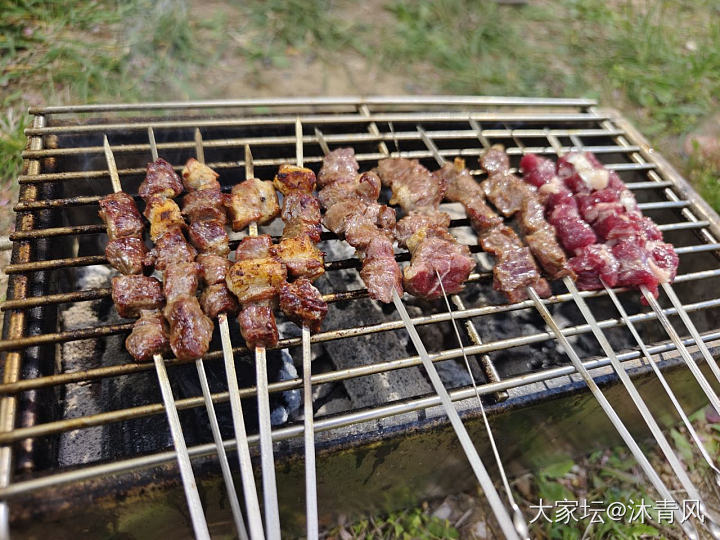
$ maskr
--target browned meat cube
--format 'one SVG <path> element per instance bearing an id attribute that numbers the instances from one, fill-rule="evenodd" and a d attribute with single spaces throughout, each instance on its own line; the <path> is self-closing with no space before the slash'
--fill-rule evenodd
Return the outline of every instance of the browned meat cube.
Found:
<path id="1" fill-rule="evenodd" d="M 224 256 L 229 253 L 229 240 L 227 232 L 221 222 L 213 221 L 195 221 L 190 224 L 188 230 L 189 237 L 193 245 L 201 252 L 212 253 Z"/>
<path id="2" fill-rule="evenodd" d="M 503 253 L 499 256 L 493 269 L 494 281 L 494 289 L 505 293 L 510 302 L 514 303 L 527 298 L 527 287 L 533 287 L 541 297 L 549 296 L 550 290 L 547 281 L 542 278 L 528 247 L 523 247 Z"/>
<path id="3" fill-rule="evenodd" d="M 392 301 L 392 293 L 395 289 L 401 297 L 403 293 L 402 282 L 402 273 L 398 264 L 395 260 L 392 242 L 390 238 L 382 234 L 377 234 L 366 246 L 360 276 L 367 288 L 370 297 L 381 302 L 388 303 Z"/>
<path id="4" fill-rule="evenodd" d="M 446 294 L 453 294 L 463 289 L 464 283 L 476 265 L 467 246 L 459 244 L 445 229 L 431 227 L 426 230 L 425 237 L 412 248 L 411 264 L 404 269 L 404 285 L 406 290 L 415 296 L 427 299 L 434 299 L 442 296 L 443 290 L 440 285 L 440 279 Z"/>
<path id="5" fill-rule="evenodd" d="M 395 212 L 392 208 L 373 202 L 368 202 L 357 199 L 352 199 L 335 204 L 327 210 L 323 222 L 328 229 L 339 235 L 345 235 L 349 222 L 355 222 L 359 219 L 366 223 L 383 229 L 390 230 L 395 226 Z"/>
<path id="6" fill-rule="evenodd" d="M 154 195 L 170 198 L 177 197 L 183 190 L 182 182 L 170 164 L 162 158 L 158 158 L 155 162 L 148 163 L 147 168 L 146 177 L 139 187 L 138 193 L 146 201 Z"/>
<path id="7" fill-rule="evenodd" d="M 509 168 L 509 159 L 502 145 L 494 145 L 485 152 L 480 159 L 480 166 L 490 175 L 507 171 Z"/>
<path id="8" fill-rule="evenodd" d="M 137 237 L 123 237 L 113 239 L 109 241 L 105 249 L 105 255 L 111 265 L 120 272 L 124 274 L 139 274 L 143 272 L 144 268 L 144 261 L 148 251 L 147 247 L 141 238 Z"/>
<path id="9" fill-rule="evenodd" d="M 220 175 L 211 168 L 194 158 L 189 158 L 181 173 L 183 182 L 185 189 L 189 192 L 210 189 L 219 189 L 220 185 L 217 179 Z"/>
<path id="10" fill-rule="evenodd" d="M 138 316 L 141 310 L 149 310 L 161 308 L 164 301 L 164 297 L 161 284 L 156 278 L 140 275 L 123 275 L 112 278 L 112 291 L 111 295 L 116 308 L 119 315 L 124 318 L 128 318 Z"/>
<path id="11" fill-rule="evenodd" d="M 217 283 L 206 287 L 201 294 L 200 300 L 203 310 L 207 316 L 213 319 L 217 317 L 219 313 L 226 313 L 230 315 L 235 314 L 238 310 L 238 305 L 237 301 L 230 291 L 226 287 L 225 283 Z"/>
<path id="12" fill-rule="evenodd" d="M 184 296 L 165 306 L 164 314 L 169 324 L 169 336 L 170 346 L 175 356 L 180 360 L 193 360 L 201 358 L 208 350 L 214 327 L 213 323 L 203 312 L 196 297 L 192 296 Z"/>
<path id="13" fill-rule="evenodd" d="M 225 283 L 226 274 L 232 263 L 225 257 L 220 256 L 208 253 L 203 253 L 198 255 L 196 261 L 200 266 L 200 275 L 206 285 L 211 285 L 219 283 Z"/>
<path id="14" fill-rule="evenodd" d="M 320 241 L 321 226 L 320 228 L 321 216 L 320 205 L 318 201 L 312 194 L 304 193 L 291 193 L 284 198 L 281 216 L 286 225 L 284 231 L 283 236 L 290 237 L 308 234 L 314 243 Z"/>
<path id="15" fill-rule="evenodd" d="M 381 182 L 376 173 L 369 171 L 350 178 L 339 180 L 322 188 L 318 193 L 318 197 L 323 207 L 328 208 L 337 203 L 349 199 L 359 199 L 371 202 L 377 201 L 381 188 Z"/>
<path id="16" fill-rule="evenodd" d="M 144 227 L 141 217 L 134 200 L 131 196 L 123 192 L 118 192 L 103 197 L 99 202 L 99 215 L 106 225 L 107 229 L 107 233 L 110 240 L 127 237 L 141 237 L 143 233 Z"/>
<path id="17" fill-rule="evenodd" d="M 312 193 L 316 183 L 316 178 L 314 172 L 307 168 L 294 166 L 294 165 L 283 164 L 279 168 L 278 172 L 274 178 L 273 182 L 276 189 L 284 195 L 301 192 L 306 193 Z"/>
<path id="18" fill-rule="evenodd" d="M 269 235 L 260 235 L 256 236 L 248 236 L 242 239 L 238 245 L 235 254 L 236 261 L 260 258 L 269 257 L 271 248 L 273 246 L 272 239 Z"/>
<path id="19" fill-rule="evenodd" d="M 522 202 L 518 221 L 521 231 L 527 235 L 546 228 L 549 226 L 544 215 L 545 208 L 536 195 L 532 195 L 525 198 Z"/>
<path id="20" fill-rule="evenodd" d="M 281 284 L 286 280 L 287 275 L 286 266 L 273 257 L 265 257 L 238 261 L 232 266 L 226 277 L 227 286 L 237 297 L 239 302 L 243 305 L 252 302 L 273 298 L 276 294 Z"/>
<path id="21" fill-rule="evenodd" d="M 272 249 L 272 253 L 276 255 L 287 268 L 288 275 L 293 278 L 304 277 L 312 281 L 324 274 L 324 254 L 316 246 L 308 236 L 301 236 L 282 239 L 279 244 Z"/>
<path id="22" fill-rule="evenodd" d="M 327 154 L 324 158 L 322 167 L 317 177 L 318 186 L 322 187 L 327 186 L 335 182 L 351 179 L 357 176 L 359 165 L 356 160 L 353 148 L 339 148 Z"/>
<path id="23" fill-rule="evenodd" d="M 548 224 L 547 228 L 538 230 L 531 234 L 526 236 L 525 240 L 532 253 L 539 264 L 551 280 L 559 279 L 566 276 L 569 276 L 574 279 L 575 275 L 571 268 L 567 265 L 567 259 L 565 253 L 558 243 L 556 237 L 554 228 Z"/>
<path id="24" fill-rule="evenodd" d="M 185 228 L 185 222 L 178 206 L 173 200 L 159 196 L 152 196 L 148 201 L 145 209 L 144 214 L 150 223 L 150 236 L 154 243 L 158 238 L 169 230 L 175 228 Z"/>
<path id="25" fill-rule="evenodd" d="M 322 298 L 322 296 L 318 290 L 308 279 L 301 278 L 292 283 L 284 283 L 280 289 L 279 296 L 279 304 L 281 309 L 287 317 L 299 326 L 307 325 L 312 332 L 319 331 L 323 320 L 328 310 L 328 305 Z"/>
<path id="26" fill-rule="evenodd" d="M 253 303 L 243 308 L 238 317 L 238 321 L 242 335 L 245 340 L 248 349 L 253 350 L 258 347 L 273 347 L 277 345 L 279 340 L 279 335 L 272 309 L 268 303 Z"/>
<path id="27" fill-rule="evenodd" d="M 520 239 L 512 228 L 502 225 L 494 228 L 488 233 L 479 238 L 482 249 L 498 258 L 502 257 L 504 254 L 514 250 L 521 249 L 524 247 Z"/>
<path id="28" fill-rule="evenodd" d="M 182 231 L 178 226 L 170 229 L 157 239 L 154 247 L 148 254 L 145 261 L 147 266 L 151 266 L 154 264 L 157 270 L 163 271 L 168 267 L 175 264 L 194 261 L 197 254 L 197 252 L 187 241 Z"/>
<path id="29" fill-rule="evenodd" d="M 503 223 L 503 219 L 485 203 L 484 198 L 476 197 L 465 203 L 466 212 L 470 220 L 471 225 L 476 232 L 481 235 L 489 231 L 493 228 Z"/>
<path id="30" fill-rule="evenodd" d="M 134 324 L 132 331 L 125 341 L 126 348 L 133 358 L 137 361 L 147 361 L 153 358 L 154 354 L 162 354 L 166 352 L 170 349 L 167 334 L 167 325 L 163 316 L 159 310 L 141 310 L 140 317 Z"/>
<path id="31" fill-rule="evenodd" d="M 225 204 L 228 197 L 218 189 L 204 189 L 200 191 L 194 191 L 187 194 L 183 197 L 182 204 L 182 214 L 191 221 L 203 221 L 210 220 L 217 221 L 224 225 L 227 221 L 227 214 Z"/>
<path id="32" fill-rule="evenodd" d="M 508 217 L 513 215 L 521 209 L 523 199 L 531 194 L 530 187 L 518 177 L 511 174 L 499 173 L 492 175 L 481 183 L 481 185 L 487 198 L 504 216 Z"/>
<path id="33" fill-rule="evenodd" d="M 260 224 L 267 223 L 279 215 L 280 209 L 276 193 L 272 182 L 252 178 L 233 186 L 230 196 L 225 203 L 229 213 L 233 231 L 240 231 L 253 222 Z"/>
<path id="34" fill-rule="evenodd" d="M 447 184 L 447 191 L 444 197 L 451 201 L 463 203 L 477 197 L 485 198 L 479 184 L 473 177 L 465 166 L 464 159 L 457 157 L 452 164 L 448 162 L 440 169 L 432 174 L 443 179 Z"/>
<path id="35" fill-rule="evenodd" d="M 405 212 L 425 207 L 436 208 L 444 197 L 447 187 L 444 179 L 434 176 L 416 160 L 410 160 L 403 158 L 387 158 L 378 162 L 377 172 L 383 184 L 391 187 L 393 193 L 389 204 L 399 204 Z"/>
<path id="36" fill-rule="evenodd" d="M 408 248 L 408 240 L 415 234 L 431 226 L 437 226 L 446 229 L 450 226 L 450 216 L 445 212 L 433 210 L 428 210 L 424 211 L 411 211 L 404 217 L 398 221 L 395 227 L 395 237 L 400 246 Z"/>
<path id="37" fill-rule="evenodd" d="M 197 263 L 193 262 L 185 262 L 171 265 L 167 267 L 164 277 L 164 293 L 166 298 L 166 302 L 170 303 L 183 296 L 195 296 L 198 287 L 199 277 L 199 271 Z"/>

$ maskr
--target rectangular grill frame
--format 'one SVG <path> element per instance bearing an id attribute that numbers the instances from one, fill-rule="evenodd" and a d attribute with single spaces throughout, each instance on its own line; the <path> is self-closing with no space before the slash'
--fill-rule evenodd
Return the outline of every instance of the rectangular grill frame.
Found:
<path id="1" fill-rule="evenodd" d="M 720 218 L 680 175 L 616 110 L 598 108 L 592 99 L 543 99 L 457 96 L 271 99 L 123 105 L 93 105 L 31 108 L 35 118 L 29 130 L 18 205 L 17 231 L 11 235 L 13 250 L 7 300 L 2 307 L 6 316 L 0 351 L 4 351 L 3 382 L 0 386 L 0 473 L 0 500 L 19 497 L 62 484 L 92 480 L 106 474 L 127 473 L 174 462 L 174 451 L 162 451 L 147 456 L 42 475 L 26 475 L 13 483 L 13 444 L 89 426 L 165 412 L 159 403 L 72 420 L 63 420 L 17 428 L 17 397 L 25 392 L 51 388 L 66 384 L 152 370 L 152 363 L 105 367 L 83 372 L 50 375 L 27 379 L 20 378 L 23 352 L 31 347 L 129 331 L 130 324 L 110 325 L 99 329 L 29 336 L 26 331 L 29 309 L 107 297 L 109 289 L 33 296 L 33 280 L 43 272 L 63 267 L 105 263 L 104 256 L 32 261 L 32 243 L 55 237 L 103 232 L 103 225 L 43 227 L 43 211 L 92 204 L 100 197 L 78 197 L 71 199 L 47 199 L 44 195 L 54 182 L 104 178 L 108 171 L 43 172 L 43 160 L 103 153 L 101 146 L 53 148 L 43 144 L 54 135 L 140 131 L 152 126 L 156 132 L 201 127 L 277 125 L 292 126 L 299 115 L 304 125 L 329 126 L 345 121 L 366 127 L 350 136 L 325 134 L 330 145 L 374 142 L 392 147 L 395 143 L 421 143 L 418 131 L 380 132 L 376 124 L 385 122 L 412 123 L 475 120 L 481 123 L 526 122 L 532 127 L 516 129 L 483 129 L 483 135 L 491 139 L 516 137 L 545 140 L 538 146 L 529 146 L 526 150 L 555 155 L 547 133 L 559 137 L 609 136 L 617 145 L 586 148 L 599 153 L 623 153 L 630 163 L 615 164 L 615 170 L 645 171 L 649 181 L 632 184 L 633 189 L 662 189 L 665 200 L 641 205 L 643 209 L 680 208 L 685 221 L 663 225 L 662 230 L 694 229 L 702 236 L 703 244 L 678 248 L 679 254 L 711 252 L 717 257 L 720 249 Z M 320 432 L 434 407 L 440 403 L 436 396 L 425 397 L 315 421 L 315 428 Z M 488 382 L 478 387 L 483 396 L 567 377 L 574 383 L 570 364 L 500 380 L 491 360 L 485 365 Z M 180 120 L 152 120 L 89 124 L 82 115 L 103 113 L 128 114 L 156 112 L 202 112 L 201 116 Z M 349 373 L 328 372 L 312 376 L 313 384 L 420 365 L 419 357 L 411 357 L 360 367 Z M 228 147 L 241 149 L 243 145 L 292 145 L 296 139 L 290 136 L 256 137 L 204 141 L 206 149 Z M 465 352 L 478 356 L 537 340 L 553 339 L 548 331 L 514 340 L 468 345 Z M 395 321 L 362 328 L 350 328 L 313 335 L 313 344 L 343 337 L 403 328 L 402 322 Z M 531 300 L 510 306 L 483 306 L 457 310 L 454 318 L 462 320 L 533 307 Z M 423 127 L 433 141 L 475 137 L 473 130 L 434 130 Z M 482 151 L 479 144 L 474 148 L 440 148 L 443 157 L 476 157 Z M 273 438 L 278 441 L 302 436 L 302 424 L 274 429 Z M 159 151 L 184 150 L 191 156 L 195 144 L 189 140 L 157 144 Z M 679 282 L 719 277 L 720 270 L 714 269 L 677 276 Z M 367 296 L 363 290 L 325 295 L 330 303 Z M 415 318 L 415 325 L 446 323 L 451 318 L 443 313 Z M 689 312 L 719 307 L 720 300 L 715 298 L 685 306 Z M 113 146 L 114 153 L 149 152 L 149 144 Z M 301 387 L 301 380 L 270 383 L 271 393 Z M 543 128 L 561 122 L 588 122 L 594 127 L 586 129 Z M 471 401 L 475 391 L 470 387 L 451 391 L 453 401 Z M 586 367 L 607 374 L 607 358 L 588 358 Z M 177 400 L 180 410 L 203 406 L 201 396 Z M 293 157 L 255 159 L 256 167 L 277 166 Z M 463 356 L 458 348 L 431 355 L 434 362 Z M 48 119 L 81 114 L 79 123 L 48 124 Z M 193 457 L 212 455 L 212 443 L 190 448 Z M 432 158 L 430 148 L 402 152 L 403 157 Z M 380 152 L 357 155 L 361 166 L 384 157 Z M 310 167 L 322 161 L 322 153 L 306 151 L 305 161 Z M 205 111 L 239 111 L 229 118 L 207 118 Z M 329 270 L 357 266 L 356 260 L 326 263 Z M 245 165 L 240 161 L 207 163 L 218 170 Z M 654 354 L 674 350 L 672 343 L 655 343 L 650 349 Z M 717 346 L 720 332 L 710 331 L 703 336 L 710 346 Z M 566 335 L 590 332 L 586 324 L 565 329 Z M 640 356 L 634 350 L 617 356 L 630 364 Z M 297 347 L 300 338 L 282 339 L 279 347 Z M 655 318 L 653 312 L 633 316 L 634 323 Z M 470 281 L 488 281 L 488 272 L 473 273 Z M 318 146 L 316 137 L 305 132 L 303 144 Z M 226 391 L 212 395 L 216 404 L 229 400 Z M 569 293 L 550 298 L 549 303 L 569 301 Z M 241 397 L 255 396 L 254 387 L 241 388 Z M 119 170 L 121 177 L 143 171 L 131 168 Z M 616 320 L 601 321 L 602 328 L 622 324 Z M 208 361 L 220 358 L 220 350 L 206 355 Z M 602 292 L 582 293 L 585 298 L 603 296 Z M 235 354 L 247 353 L 246 347 L 234 347 Z M 519 155 L 520 148 L 508 148 L 508 154 Z M 467 225 L 467 220 L 455 220 L 452 226 Z M 252 113 L 263 108 L 272 113 Z M 168 366 L 180 364 L 177 360 L 170 360 Z M 248 440 L 256 446 L 257 435 Z"/>

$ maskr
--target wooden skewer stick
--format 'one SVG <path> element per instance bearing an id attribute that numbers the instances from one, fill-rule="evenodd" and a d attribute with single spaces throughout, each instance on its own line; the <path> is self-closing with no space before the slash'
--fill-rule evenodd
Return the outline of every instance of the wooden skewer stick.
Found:
<path id="1" fill-rule="evenodd" d="M 172 390 L 163 359 L 160 354 L 155 354 L 153 358 L 173 441 L 177 456 L 178 464 L 196 538 L 210 540 L 209 532 L 199 495 L 194 475 L 173 395 Z M 114 191 L 118 192 L 122 191 L 115 161 L 107 136 L 104 136 L 104 150 Z M 152 134 L 152 127 L 148 131 Z M 155 140 L 153 135 L 151 143 Z"/>

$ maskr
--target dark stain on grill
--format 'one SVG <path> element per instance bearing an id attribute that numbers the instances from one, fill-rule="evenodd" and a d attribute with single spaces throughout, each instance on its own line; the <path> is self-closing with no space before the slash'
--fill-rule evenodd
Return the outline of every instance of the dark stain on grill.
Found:
<path id="1" fill-rule="evenodd" d="M 47 117 L 50 145 L 33 147 L 20 180 L 23 196 L 15 208 L 18 213 L 3 334 L 5 369 L 21 354 L 22 366 L 17 384 L 8 376 L 0 387 L 1 399 L 19 398 L 16 426 L 24 431 L 0 434 L 0 441 L 15 443 L 15 481 L 105 463 L 142 458 L 173 448 L 152 364 L 133 364 L 122 344 L 133 323 L 118 318 L 109 298 L 110 271 L 103 254 L 106 237 L 97 213 L 97 200 L 111 190 L 101 144 L 105 130 L 113 146 L 123 189 L 135 195 L 150 154 L 142 118 L 112 117 L 108 115 L 77 121 L 72 132 L 62 115 Z M 346 418 L 348 426 L 316 432 L 321 520 L 333 519 L 334 513 L 371 509 L 392 497 L 404 503 L 466 485 L 467 467 L 441 412 L 415 404 L 432 391 L 420 362 L 404 362 L 416 354 L 393 308 L 370 301 L 358 275 L 359 264 L 351 248 L 326 231 L 319 247 L 327 252 L 326 275 L 316 283 L 330 305 L 324 327 L 312 345 L 316 423 Z M 376 166 L 379 142 L 418 159 L 431 170 L 437 165 L 415 128 L 419 122 L 447 159 L 461 154 L 476 169 L 481 146 L 466 118 L 472 109 L 490 142 L 506 144 L 515 168 L 521 153 L 514 140 L 552 154 L 543 127 L 551 128 L 563 146 L 571 146 L 571 132 L 630 183 L 639 202 L 656 205 L 646 211 L 657 223 L 683 225 L 665 233 L 667 241 L 689 249 L 683 253 L 675 290 L 685 304 L 717 300 L 720 272 L 698 279 L 692 273 L 718 270 L 717 252 L 701 250 L 720 236 L 718 220 L 672 172 L 635 157 L 643 143 L 624 120 L 593 112 L 584 105 L 566 105 L 550 112 L 519 105 L 526 118 L 511 117 L 501 105 L 448 104 L 432 106 L 405 104 L 373 104 L 380 136 L 371 136 L 356 104 L 303 107 L 304 125 L 305 136 L 320 126 L 331 147 L 353 145 L 363 170 Z M 482 263 L 459 296 L 467 309 L 484 308 L 472 320 L 502 381 L 511 379 L 507 402 L 493 403 L 492 394 L 484 396 L 505 457 L 519 467 L 536 466 L 561 451 L 589 450 L 571 431 L 578 420 L 600 415 L 580 383 L 558 372 L 570 364 L 532 305 L 505 306 L 503 297 L 491 289 L 491 266 Z M 153 504 L 160 523 L 175 523 L 180 535 L 187 531 L 187 518 L 174 463 L 19 495 L 12 514 L 21 532 L 33 531 L 32 520 L 53 518 L 70 526 L 74 517 L 89 515 L 80 526 L 96 531 L 109 522 L 140 511 L 146 502 Z M 258 178 L 271 179 L 281 161 L 294 162 L 294 123 L 297 107 L 286 106 L 265 111 L 229 109 L 221 117 L 177 115 L 171 118 L 186 125 L 154 129 L 161 155 L 178 169 L 193 152 L 194 123 L 203 122 L 206 161 L 219 170 L 224 190 L 244 179 L 243 144 L 250 140 Z M 303 486 L 300 387 L 296 368 L 301 358 L 299 328 L 280 320 L 281 342 L 268 355 L 270 383 L 274 424 L 290 430 L 292 437 L 277 444 L 281 506 L 285 517 L 302 515 Z M 418 329 L 448 388 L 464 392 L 471 384 L 443 301 L 428 303 L 405 298 L 411 317 L 424 318 Z M 194 365 L 171 360 L 167 365 L 176 400 L 183 400 L 179 413 L 189 448 L 212 441 Z M 229 321 L 248 432 L 257 433 L 254 357 L 245 348 L 235 321 Z M 548 306 L 559 325 L 573 329 L 569 338 L 583 360 L 603 355 L 589 331 L 573 302 L 551 298 Z M 234 438 L 219 338 L 215 337 L 205 363 L 223 437 Z M 617 352 L 634 348 L 634 342 L 605 294 L 593 294 L 585 298 L 599 321 L 610 320 L 605 333 Z M 224 502 L 218 465 L 213 458 L 193 459 L 204 499 Z M 663 365 L 682 399 L 694 405 L 702 401 L 674 356 L 668 356 Z M 476 404 L 470 399 L 457 404 L 477 445 L 487 450 Z M 700 332 L 718 332 L 719 304 L 711 302 L 690 313 Z M 480 250 L 463 212 L 450 205 L 452 231 L 477 254 Z M 638 326 L 646 343 L 673 353 L 659 324 L 652 318 Z M 317 172 L 323 156 L 316 142 L 305 140 L 305 163 Z M 600 380 L 618 407 L 631 407 L 606 373 Z M 590 423 L 586 436 L 600 444 L 614 440 L 605 427 Z M 620 295 L 629 314 L 647 312 L 633 292 Z M 636 362 L 638 379 L 652 392 L 657 385 Z M 481 385 L 490 379 L 471 354 L 474 375 Z M 465 331 L 466 317 L 458 311 L 458 323 L 466 347 L 475 346 Z M 623 132 L 633 145 L 622 149 L 615 137 Z M 282 225 L 276 222 L 260 231 L 277 236 Z M 356 116 L 346 121 L 332 121 L 334 111 Z M 209 519 L 227 520 L 227 509 L 218 509 Z M 103 124 L 124 122 L 128 128 L 100 129 Z M 393 416 L 379 413 L 381 407 L 398 407 Z M 284 113 L 288 121 L 263 123 Z M 364 424 L 351 415 L 371 413 Z M 554 284 L 554 294 L 567 294 L 561 284 Z M 257 123 L 232 122 L 255 115 Z M 410 260 L 407 252 L 399 252 L 398 261 Z M 694 227 L 692 218 L 709 223 Z M 234 451 L 229 462 L 237 468 Z"/>

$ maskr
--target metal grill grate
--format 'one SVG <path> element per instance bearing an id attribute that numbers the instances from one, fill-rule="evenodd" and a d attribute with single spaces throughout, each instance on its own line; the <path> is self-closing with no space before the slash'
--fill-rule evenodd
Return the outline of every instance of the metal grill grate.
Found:
<path id="1" fill-rule="evenodd" d="M 226 189 L 243 178 L 243 147 L 251 146 L 257 177 L 271 178 L 279 164 L 295 162 L 295 123 L 298 115 L 302 123 L 305 165 L 317 171 L 324 156 L 314 129 L 320 128 L 329 147 L 353 146 L 362 170 L 372 168 L 388 151 L 420 159 L 430 170 L 436 167 L 432 146 L 447 160 L 461 155 L 474 168 L 484 143 L 503 143 L 516 166 L 523 151 L 550 155 L 579 148 L 594 152 L 607 167 L 616 170 L 634 192 L 644 213 L 653 218 L 680 255 L 680 271 L 673 287 L 710 348 L 720 339 L 720 295 L 715 293 L 720 282 L 720 219 L 629 123 L 613 111 L 596 108 L 592 100 L 459 97 L 420 97 L 412 98 L 336 98 L 226 101 L 37 108 L 28 136 L 17 221 L 11 264 L 4 270 L 10 275 L 3 336 L 4 374 L 0 394 L 0 499 L 11 500 L 48 487 L 171 463 L 176 454 L 162 446 L 138 455 L 66 468 L 40 457 L 40 448 L 53 448 L 61 435 L 97 426 L 119 425 L 165 413 L 160 397 L 119 409 L 115 400 L 107 399 L 103 410 L 66 419 L 52 412 L 70 383 L 94 383 L 152 371 L 153 363 L 135 364 L 127 357 L 116 363 L 72 371 L 58 370 L 49 357 L 62 358 L 62 344 L 125 334 L 133 325 L 123 322 L 61 330 L 55 323 L 59 311 L 81 301 L 109 301 L 109 288 L 76 289 L 76 283 L 61 277 L 78 268 L 107 264 L 97 239 L 105 234 L 97 214 L 97 201 L 112 190 L 104 162 L 102 136 L 108 135 L 125 190 L 135 193 L 151 150 L 145 136 L 148 127 L 154 128 L 159 153 L 179 169 L 195 150 L 194 129 L 201 128 L 207 164 L 217 170 Z M 573 380 L 574 369 L 565 358 L 552 358 L 538 366 L 505 363 L 503 359 L 529 346 L 540 346 L 555 339 L 539 322 L 533 331 L 519 325 L 502 338 L 492 334 L 493 321 L 512 312 L 534 311 L 532 300 L 508 306 L 491 293 L 491 267 L 480 265 L 456 304 L 455 320 L 473 322 L 480 335 L 461 325 L 467 333 L 465 352 L 480 357 L 485 379 L 478 392 L 502 400 Z M 403 333 L 403 324 L 393 312 L 369 323 L 352 317 L 354 304 L 368 297 L 365 289 L 332 290 L 327 280 L 318 284 L 331 308 L 348 314 L 342 324 L 311 336 L 312 345 L 343 340 L 358 344 L 381 333 Z M 427 410 L 440 404 L 437 395 L 418 395 L 316 418 L 315 430 L 329 442 L 340 427 L 372 424 L 382 419 Z M 421 366 L 420 357 L 401 355 L 343 369 L 314 370 L 312 385 L 345 381 Z M 639 293 L 616 289 L 653 355 L 675 350 L 653 312 L 639 305 Z M 559 282 L 545 304 L 568 320 L 562 333 L 575 339 L 591 333 L 592 329 L 572 306 L 572 296 Z M 617 314 L 609 315 L 607 292 L 581 292 L 598 319 L 599 326 L 628 344 L 628 330 Z M 421 329 L 450 325 L 450 315 L 439 305 L 422 305 L 412 321 Z M 588 345 L 582 361 L 595 374 L 607 374 L 608 358 Z M 272 430 L 275 441 L 302 438 L 303 423 L 294 420 Z M 176 403 L 182 414 L 201 409 L 205 404 L 198 388 L 197 394 L 185 391 Z M 462 349 L 440 345 L 429 352 L 437 363 L 462 359 Z M 357 269 L 360 263 L 353 257 L 326 261 L 328 273 Z M 269 383 L 271 394 L 302 388 L 302 379 L 295 377 Z M 197 377 L 190 365 L 169 359 L 170 378 Z M 209 439 L 195 441 L 188 451 L 192 457 L 212 455 L 216 449 Z M 643 363 L 642 354 L 629 346 L 617 358 L 632 367 Z M 283 336 L 278 347 L 293 352 L 302 345 L 299 332 Z M 471 400 L 475 392 L 469 384 L 451 390 L 453 401 Z M 233 342 L 236 359 L 252 361 L 235 328 Z M 241 398 L 255 397 L 254 379 L 240 381 Z M 218 338 L 205 360 L 208 367 L 223 357 Z M 212 396 L 216 405 L 229 402 L 228 391 L 219 384 Z M 469 235 L 468 219 L 453 219 L 451 229 Z M 322 240 L 327 250 L 340 240 L 325 232 Z M 664 313 L 673 319 L 677 312 L 669 303 L 662 305 Z M 399 252 L 398 261 L 408 261 L 408 253 Z M 253 432 L 248 441 L 255 446 L 259 437 Z"/>

